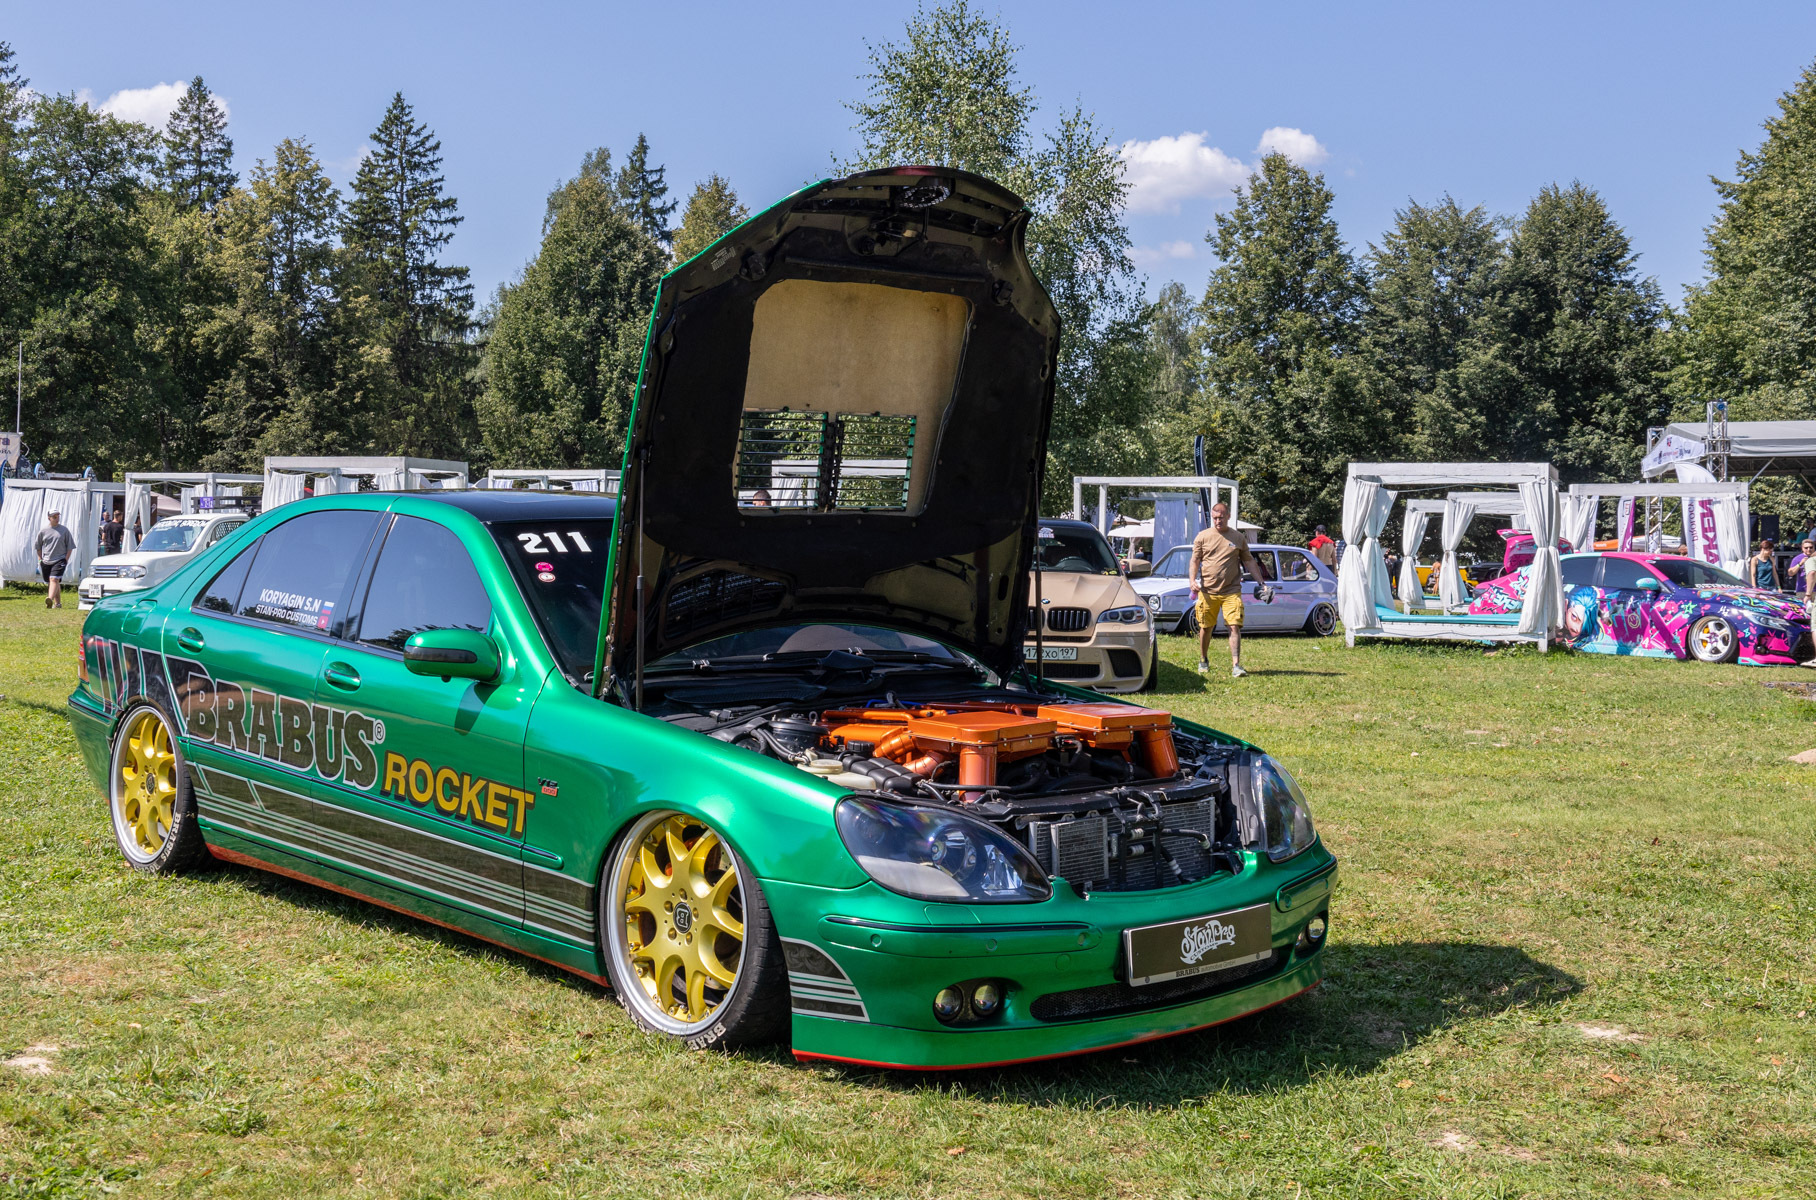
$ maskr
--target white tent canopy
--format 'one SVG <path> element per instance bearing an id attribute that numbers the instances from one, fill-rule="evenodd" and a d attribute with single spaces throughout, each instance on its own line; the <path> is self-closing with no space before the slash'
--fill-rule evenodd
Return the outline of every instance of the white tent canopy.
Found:
<path id="1" fill-rule="evenodd" d="M 1750 479 L 1762 474 L 1816 476 L 1816 421 L 1775 420 L 1726 422 L 1728 471 L 1733 475 Z M 1641 466 L 1641 474 L 1648 480 L 1661 476 L 1676 462 L 1704 463 L 1714 452 L 1710 444 L 1710 425 L 1704 421 L 1668 424 L 1649 445 Z"/>
<path id="2" fill-rule="evenodd" d="M 316 496 L 359 491 L 361 479 L 368 482 L 371 491 L 401 491 L 467 487 L 468 465 L 460 461 L 424 459 L 404 456 L 283 456 L 265 458 L 263 509 L 267 511 L 302 498 L 311 478 Z"/>
<path id="3" fill-rule="evenodd" d="M 1562 613 L 1561 565 L 1556 545 L 1559 516 L 1557 473 L 1549 463 L 1352 463 L 1349 467 L 1343 518 L 1344 537 L 1355 548 L 1345 554 L 1339 568 L 1339 604 L 1350 645 L 1357 636 L 1534 641 L 1544 650 Z M 1456 556 L 1469 521 L 1480 512 L 1519 516 L 1536 540 L 1531 582 L 1517 625 L 1460 618 L 1400 616 L 1392 611 L 1379 537 L 1397 494 L 1386 489 L 1431 489 L 1471 487 L 1517 488 L 1519 492 L 1452 492 L 1442 503 L 1445 555 L 1441 587 L 1446 609 L 1459 607 L 1463 591 Z M 1427 500 L 1409 521 L 1416 520 L 1421 534 L 1432 510 Z M 1384 628 L 1382 613 L 1394 618 L 1391 629 Z"/>
<path id="4" fill-rule="evenodd" d="M 1748 555 L 1749 485 L 1744 482 L 1680 481 L 1570 485 L 1568 495 L 1574 511 L 1565 515 L 1577 522 L 1574 530 L 1566 528 L 1564 536 L 1580 549 L 1584 544 L 1570 533 L 1581 533 L 1592 543 L 1599 506 L 1604 499 L 1657 501 L 1677 498 L 1683 505 L 1686 547 L 1692 555 L 1739 575 Z M 1669 464 L 1683 474 L 1708 472 L 1686 461 Z"/>
<path id="5" fill-rule="evenodd" d="M 517 489 L 540 490 L 565 490 L 581 492 L 594 492 L 617 496 L 621 471 L 606 469 L 494 469 L 474 484 L 474 488 L 501 490 Z"/>
<path id="6" fill-rule="evenodd" d="M 64 581 L 73 590 L 97 553 L 100 517 L 126 489 L 122 483 L 77 479 L 64 480 L 11 478 L 6 481 L 0 508 L 0 578 L 39 579 L 36 536 L 46 525 L 46 515 L 55 509 L 74 537 L 75 544 L 65 570 Z"/>

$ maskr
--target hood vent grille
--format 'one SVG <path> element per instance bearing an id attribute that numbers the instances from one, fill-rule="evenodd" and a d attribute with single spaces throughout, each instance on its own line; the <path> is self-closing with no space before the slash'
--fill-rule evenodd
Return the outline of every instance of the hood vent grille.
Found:
<path id="1" fill-rule="evenodd" d="M 915 415 L 748 409 L 743 411 L 735 473 L 736 498 L 741 507 L 821 511 L 905 511 L 908 507 L 917 419 Z"/>

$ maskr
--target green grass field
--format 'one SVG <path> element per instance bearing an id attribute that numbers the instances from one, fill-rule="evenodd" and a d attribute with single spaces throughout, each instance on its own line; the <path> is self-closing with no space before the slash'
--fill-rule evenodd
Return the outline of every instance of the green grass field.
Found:
<path id="1" fill-rule="evenodd" d="M 1251 638 L 1246 681 L 1188 672 L 1196 649 L 1167 637 L 1161 704 L 1264 745 L 1296 771 L 1343 866 L 1325 986 L 1268 1013 L 1196 1035 L 1031 1068 L 928 1077 L 798 1065 L 783 1051 L 726 1057 L 688 1055 L 637 1032 L 604 992 L 540 964 L 328 892 L 239 869 L 154 881 L 124 868 L 61 711 L 74 674 L 78 612 L 46 613 L 40 593 L 0 589 L 0 1117 L 0 1196 L 648 1196 L 661 1197 L 1784 1196 L 1816 1194 L 1816 805 L 1816 769 L 1786 759 L 1816 745 L 1816 705 L 1766 681 L 1816 682 L 1816 672 L 1441 648 Z"/>

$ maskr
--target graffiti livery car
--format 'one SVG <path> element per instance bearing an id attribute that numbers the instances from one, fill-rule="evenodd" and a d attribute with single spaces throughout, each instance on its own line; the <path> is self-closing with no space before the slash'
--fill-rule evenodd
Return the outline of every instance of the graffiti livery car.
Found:
<path id="1" fill-rule="evenodd" d="M 1561 558 L 1566 603 L 1564 621 L 1566 638 L 1578 650 L 1627 656 L 1689 658 L 1711 663 L 1738 662 L 1749 665 L 1796 665 L 1816 656 L 1809 616 L 1803 606 L 1778 593 L 1749 587 L 1727 571 L 1683 556 L 1623 553 L 1566 555 Z M 1531 569 L 1523 568 L 1483 586 L 1470 606 L 1470 613 L 1510 613 L 1520 611 Z"/>
<path id="2" fill-rule="evenodd" d="M 1036 680 L 1023 664 L 1027 590 L 1058 336 L 1055 313 L 1024 255 L 1025 207 L 985 179 L 904 168 L 815 185 L 756 217 L 662 280 L 624 458 L 623 500 L 542 493 L 366 493 L 302 500 L 264 514 L 153 589 L 100 602 L 86 623 L 71 717 L 130 864 L 170 872 L 216 857 L 309 880 L 451 925 L 610 986 L 639 1025 L 703 1048 L 787 1038 L 801 1057 L 920 1067 L 975 1065 L 1087 1051 L 1218 1023 L 1285 1000 L 1320 981 L 1335 867 L 1286 768 L 1250 744 L 1159 711 Z"/>

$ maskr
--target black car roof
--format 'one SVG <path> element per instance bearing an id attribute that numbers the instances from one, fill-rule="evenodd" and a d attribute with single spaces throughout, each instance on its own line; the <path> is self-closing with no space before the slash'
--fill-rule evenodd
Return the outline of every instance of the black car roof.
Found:
<path id="1" fill-rule="evenodd" d="M 481 490 L 457 491 L 427 490 L 407 493 L 412 499 L 433 501 L 461 509 L 485 523 L 523 520 L 552 519 L 612 519 L 616 510 L 616 500 L 595 494 L 533 490 Z"/>

